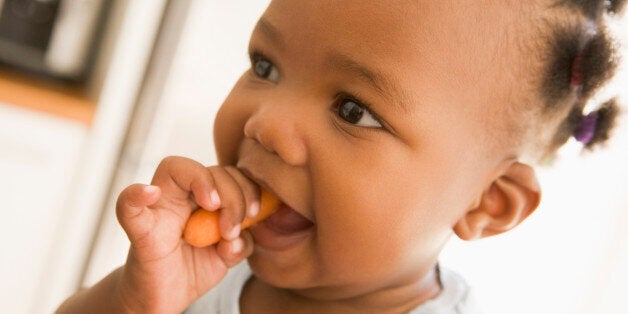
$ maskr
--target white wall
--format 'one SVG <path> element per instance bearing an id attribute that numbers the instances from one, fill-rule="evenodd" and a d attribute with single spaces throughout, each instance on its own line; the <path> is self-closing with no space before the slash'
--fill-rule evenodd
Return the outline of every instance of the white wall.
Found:
<path id="1" fill-rule="evenodd" d="M 532 216 L 516 229 L 504 235 L 469 243 L 453 240 L 443 253 L 443 264 L 462 272 L 476 290 L 477 295 L 487 313 L 618 313 L 628 313 L 628 307 L 625 303 L 625 283 L 628 279 L 628 229 L 628 195 L 625 188 L 628 184 L 628 120 L 624 118 L 614 140 L 606 150 L 589 156 L 580 156 L 576 147 L 570 147 L 561 161 L 552 168 L 539 171 L 544 194 L 542 204 Z"/>
<path id="2" fill-rule="evenodd" d="M 0 260 L 0 313 L 50 313 L 70 293 L 75 290 L 82 275 L 105 195 L 109 185 L 110 175 L 114 167 L 136 96 L 143 79 L 144 71 L 161 17 L 165 0 L 116 0 L 106 28 L 104 44 L 100 47 L 97 60 L 102 67 L 97 83 L 88 85 L 89 92 L 97 93 L 96 115 L 92 124 L 88 125 L 49 114 L 22 108 L 13 104 L 0 104 L 0 194 L 2 213 L 0 221 L 0 245 L 2 249 Z"/>
<path id="3" fill-rule="evenodd" d="M 78 122 L 23 108 L 10 104 L 0 103 L 0 193 L 2 218 L 0 220 L 0 246 L 2 250 L 0 261 L 0 312 L 11 313 L 28 313 L 32 308 L 31 304 L 36 300 L 41 279 L 49 268 L 46 262 L 50 258 L 48 248 L 53 245 L 57 226 L 62 222 L 66 196 L 76 172 L 76 165 L 88 131 L 87 126 Z"/>

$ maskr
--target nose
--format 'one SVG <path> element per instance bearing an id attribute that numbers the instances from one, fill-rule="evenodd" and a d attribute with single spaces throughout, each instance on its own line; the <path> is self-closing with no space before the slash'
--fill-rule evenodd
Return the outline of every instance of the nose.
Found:
<path id="1" fill-rule="evenodd" d="M 307 163 L 308 155 L 307 148 L 304 136 L 304 120 L 303 113 L 298 110 L 295 106 L 277 105 L 260 105 L 245 123 L 244 130 L 245 136 L 256 141 L 264 147 L 267 151 L 278 155 L 283 161 L 292 166 L 302 166 Z"/>

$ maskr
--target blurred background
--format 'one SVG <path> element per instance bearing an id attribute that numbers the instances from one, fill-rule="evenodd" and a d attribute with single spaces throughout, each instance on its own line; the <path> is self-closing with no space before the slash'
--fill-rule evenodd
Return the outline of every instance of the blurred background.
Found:
<path id="1" fill-rule="evenodd" d="M 0 0 L 0 197 L 2 201 L 0 225 L 0 311 L 8 313 L 49 313 L 78 288 L 91 285 L 125 262 L 128 241 L 116 221 L 114 211 L 116 196 L 126 186 L 134 182 L 149 183 L 157 163 L 167 155 L 183 155 L 207 164 L 216 164 L 212 139 L 212 118 L 240 74 L 248 68 L 247 45 L 251 29 L 269 1 L 165 0 Z M 628 155 L 628 122 L 625 117 L 608 148 L 595 154 L 582 154 L 574 143 L 567 144 L 555 166 L 541 169 L 540 180 L 545 192 L 541 207 L 522 226 L 505 235 L 468 243 L 454 239 L 442 255 L 442 264 L 458 271 L 469 281 L 486 313 L 628 313 L 622 290 L 628 279 Z M 628 75 L 624 65 L 614 83 L 603 91 L 602 96 L 628 90 Z M 614 28 L 628 45 L 626 18 Z"/>

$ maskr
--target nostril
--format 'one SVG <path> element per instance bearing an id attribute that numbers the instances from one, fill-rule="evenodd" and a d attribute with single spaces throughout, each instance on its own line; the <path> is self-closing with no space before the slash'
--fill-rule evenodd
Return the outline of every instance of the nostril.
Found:
<path id="1" fill-rule="evenodd" d="M 256 141 L 257 142 L 268 151 L 272 153 L 276 153 L 272 147 L 272 143 L 266 139 L 264 139 L 262 133 L 259 128 L 258 123 L 253 119 L 249 119 L 246 123 L 244 127 L 244 131 L 245 137 Z"/>
<path id="2" fill-rule="evenodd" d="M 274 154 L 275 153 L 276 153 L 271 142 L 269 140 L 265 140 L 262 136 L 262 135 L 258 133 L 255 138 L 261 145 L 263 147 L 269 152 Z"/>
<path id="3" fill-rule="evenodd" d="M 244 134 L 246 138 L 256 141 L 268 152 L 276 155 L 286 163 L 295 166 L 299 166 L 304 165 L 307 161 L 307 148 L 303 139 L 303 135 L 295 123 L 296 119 L 290 119 L 286 115 L 274 114 L 270 114 L 270 111 L 258 111 L 255 115 L 251 116 L 246 122 L 244 126 Z"/>
<path id="4" fill-rule="evenodd" d="M 253 123 L 251 119 L 250 119 L 248 120 L 247 120 L 244 126 L 244 133 L 245 137 L 253 139 L 255 138 L 253 130 L 252 122 Z"/>

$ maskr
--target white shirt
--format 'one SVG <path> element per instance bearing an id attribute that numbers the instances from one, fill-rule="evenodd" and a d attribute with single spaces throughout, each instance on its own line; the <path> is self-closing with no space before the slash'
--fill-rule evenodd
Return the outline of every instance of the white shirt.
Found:
<path id="1" fill-rule="evenodd" d="M 247 262 L 243 262 L 230 270 L 226 276 L 220 284 L 200 298 L 185 311 L 186 314 L 239 314 L 239 300 L 242 289 L 252 274 Z M 443 289 L 437 297 L 424 303 L 420 306 L 412 310 L 409 314 L 472 314 L 481 313 L 475 303 L 470 288 L 461 276 L 450 270 L 439 266 L 439 273 L 440 279 Z"/>

